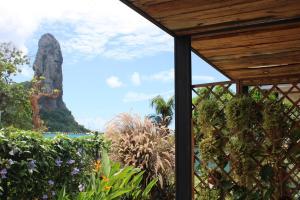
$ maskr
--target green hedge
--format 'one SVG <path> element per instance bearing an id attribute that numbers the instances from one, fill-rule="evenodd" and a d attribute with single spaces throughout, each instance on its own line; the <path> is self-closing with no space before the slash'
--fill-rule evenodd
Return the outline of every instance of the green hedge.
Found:
<path id="1" fill-rule="evenodd" d="M 69 191 L 74 191 L 75 194 L 78 190 L 78 187 L 91 173 L 95 159 L 103 149 L 107 149 L 109 144 L 104 141 L 103 136 L 92 136 L 72 139 L 61 135 L 51 139 L 44 138 L 42 134 L 34 132 L 11 129 L 0 130 L 0 199 L 47 199 L 55 199 L 56 194 L 63 186 Z"/>

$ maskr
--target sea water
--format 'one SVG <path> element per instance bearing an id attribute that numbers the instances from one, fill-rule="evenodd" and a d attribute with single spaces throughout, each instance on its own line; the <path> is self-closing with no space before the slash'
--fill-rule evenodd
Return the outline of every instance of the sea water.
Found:
<path id="1" fill-rule="evenodd" d="M 84 133 L 67 133 L 62 135 L 65 135 L 71 138 L 77 138 L 85 136 L 88 136 L 88 134 Z M 44 137 L 49 138 L 53 138 L 57 135 L 59 134 L 56 133 L 44 133 L 44 135 L 43 133 Z"/>

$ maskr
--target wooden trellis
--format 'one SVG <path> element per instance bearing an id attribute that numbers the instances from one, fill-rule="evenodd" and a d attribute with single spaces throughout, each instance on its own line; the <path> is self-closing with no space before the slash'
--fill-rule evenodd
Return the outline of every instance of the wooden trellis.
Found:
<path id="1" fill-rule="evenodd" d="M 195 149 L 194 161 L 195 166 L 194 171 L 194 195 L 195 199 L 234 199 L 233 196 L 238 196 L 237 191 L 241 192 L 240 199 L 253 199 L 255 195 L 262 199 L 266 191 L 270 193 L 270 199 L 278 200 L 278 194 L 280 194 L 280 199 L 300 199 L 300 140 L 290 138 L 298 138 L 291 135 L 296 128 L 300 128 L 300 78 L 291 78 L 289 79 L 271 79 L 267 80 L 261 79 L 245 80 L 237 82 L 232 81 L 206 84 L 195 85 L 192 87 L 193 97 L 198 100 L 193 102 L 193 129 Z M 277 102 L 282 102 L 285 106 L 283 113 L 288 126 L 288 134 L 290 137 L 284 138 L 278 151 L 280 152 L 276 162 L 280 169 L 273 174 L 273 181 L 267 186 L 258 172 L 265 170 L 265 167 L 269 161 L 268 155 L 252 156 L 249 158 L 256 164 L 253 168 L 253 176 L 251 177 L 253 181 L 250 186 L 248 185 L 246 191 L 244 186 L 237 182 L 233 171 L 230 156 L 231 152 L 226 149 L 225 145 L 220 149 L 222 161 L 212 158 L 210 163 L 205 162 L 200 158 L 204 156 L 199 150 L 199 142 L 201 141 L 203 133 L 199 130 L 196 118 L 196 107 L 202 103 L 205 99 L 214 99 L 218 102 L 220 109 L 220 114 L 223 113 L 226 103 L 234 97 L 242 93 L 253 97 L 258 105 L 275 98 Z M 271 140 L 263 127 L 262 123 L 258 123 L 258 137 L 253 138 L 253 143 L 257 149 L 262 148 L 264 143 Z M 220 135 L 225 134 L 226 121 L 224 120 L 219 124 L 214 126 L 215 132 Z M 270 187 L 275 188 L 273 191 L 269 189 Z M 274 191 L 276 188 L 277 196 Z M 299 153 L 291 153 L 295 151 Z"/>

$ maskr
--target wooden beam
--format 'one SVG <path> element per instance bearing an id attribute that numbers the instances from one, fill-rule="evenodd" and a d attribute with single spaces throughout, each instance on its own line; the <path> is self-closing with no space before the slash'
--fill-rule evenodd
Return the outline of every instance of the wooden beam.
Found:
<path id="1" fill-rule="evenodd" d="M 292 75 L 285 76 L 269 77 L 264 77 L 244 79 L 240 79 L 239 81 L 241 81 L 243 85 L 253 86 L 258 85 L 263 85 L 278 84 L 282 84 L 299 83 L 300 81 L 300 74 L 294 74 Z"/>
<path id="2" fill-rule="evenodd" d="M 278 19 L 263 21 L 258 21 L 260 20 L 253 22 L 254 21 L 246 22 L 248 21 L 238 23 L 236 24 L 232 22 L 232 25 L 224 24 L 226 25 L 220 25 L 214 29 L 209 29 L 205 30 L 202 26 L 202 30 L 201 31 L 201 27 L 178 31 L 174 32 L 179 35 L 182 34 L 188 34 L 188 33 L 196 38 L 216 36 L 217 35 L 223 35 L 235 33 L 237 34 L 242 32 L 254 30 L 255 31 L 267 28 L 275 28 L 278 26 L 282 25 L 286 25 L 295 23 L 299 23 L 300 19 L 300 16 L 294 16 L 296 17 Z"/>
<path id="3" fill-rule="evenodd" d="M 192 200 L 193 196 L 193 167 L 192 162 L 193 155 L 192 132 L 192 106 L 191 83 L 191 38 L 188 36 L 182 36 L 178 37 L 175 37 L 175 103 L 175 128 L 176 170 L 176 200 Z"/>
<path id="4" fill-rule="evenodd" d="M 300 64 L 300 50 L 296 51 L 273 53 L 263 52 L 258 52 L 257 56 L 253 53 L 255 55 L 245 56 L 241 55 L 221 56 L 210 57 L 210 59 L 215 65 L 219 66 L 222 70 L 227 71 L 251 68 L 257 68 L 265 66 L 267 67 L 270 66 L 275 66 L 273 67 L 280 66 L 292 65 Z"/>
<path id="5" fill-rule="evenodd" d="M 296 18 L 281 20 L 276 21 L 263 24 L 259 24 L 256 26 L 252 25 L 241 27 L 238 29 L 224 29 L 216 31 L 200 33 L 192 35 L 192 39 L 195 40 L 206 40 L 214 38 L 220 38 L 232 36 L 244 35 L 257 33 L 262 32 L 276 31 L 280 30 L 289 29 L 295 27 L 299 27 L 300 19 L 300 17 L 296 17 Z"/>
<path id="6" fill-rule="evenodd" d="M 300 64 L 290 64 L 292 65 L 278 66 L 266 68 L 248 69 L 247 68 L 243 69 L 232 70 L 226 71 L 227 73 L 233 77 L 235 77 L 235 80 L 245 79 L 256 78 L 268 78 L 281 76 L 284 77 L 293 75 L 297 75 L 300 76 Z"/>

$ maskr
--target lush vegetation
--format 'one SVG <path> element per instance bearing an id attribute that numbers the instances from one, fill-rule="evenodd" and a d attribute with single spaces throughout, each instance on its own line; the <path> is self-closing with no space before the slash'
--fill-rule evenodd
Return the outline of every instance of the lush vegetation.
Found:
<path id="1" fill-rule="evenodd" d="M 139 200 L 148 199 L 152 187 L 156 184 L 156 180 L 154 178 L 144 189 L 141 183 L 143 176 L 144 172 L 137 168 L 131 166 L 127 166 L 123 168 L 121 168 L 120 164 L 114 163 L 111 164 L 106 153 L 102 154 L 102 155 L 102 162 L 98 161 L 96 162 L 92 173 L 88 180 L 86 182 L 79 185 L 79 191 L 80 191 L 77 195 L 72 197 L 66 192 L 65 188 L 62 189 L 58 196 L 58 200 L 67 200 L 71 199 L 82 200 L 111 200 L 115 199 L 132 200 Z"/>
<path id="2" fill-rule="evenodd" d="M 29 92 L 24 88 L 22 84 L 17 84 L 13 82 L 11 78 L 15 75 L 20 71 L 18 68 L 20 66 L 28 63 L 28 58 L 24 55 L 11 44 L 9 43 L 1 43 L 0 46 L 0 110 L 1 114 L 0 126 L 13 126 L 18 128 L 27 129 L 27 130 L 32 128 L 31 117 L 32 113 L 31 110 L 31 106 L 29 100 Z"/>
<path id="3" fill-rule="evenodd" d="M 5 127 L 11 126 L 27 130 L 31 130 L 32 128 L 32 115 L 31 106 L 29 100 L 29 96 L 28 92 L 23 86 L 23 85 L 15 83 L 5 83 L 0 81 L 0 112 L 2 112 L 1 117 L 0 127 L 2 126 L 1 125 Z"/>
<path id="4" fill-rule="evenodd" d="M 70 199 L 85 200 L 92 200 L 101 199 L 105 200 L 120 199 L 125 200 L 160 199 L 174 199 L 174 168 L 175 162 L 174 151 L 174 138 L 171 130 L 167 128 L 172 119 L 174 106 L 173 97 L 166 102 L 162 97 L 155 97 L 150 104 L 157 110 L 153 122 L 147 117 L 143 123 L 139 118 L 128 115 L 123 115 L 110 124 L 107 133 L 108 138 L 112 140 L 112 149 L 110 149 L 110 143 L 105 140 L 103 135 L 96 135 L 73 139 L 63 135 L 59 135 L 51 139 L 43 137 L 42 133 L 45 129 L 52 132 L 86 132 L 90 131 L 77 123 L 69 110 L 65 109 L 48 111 L 40 108 L 38 102 L 41 97 L 55 98 L 60 91 L 54 91 L 50 93 L 43 92 L 42 77 L 35 77 L 31 82 L 13 83 L 12 76 L 18 74 L 20 66 L 28 64 L 28 58 L 12 45 L 4 43 L 0 45 L 0 120 L 0 182 L 0 199 L 53 199 L 66 200 Z M 113 161 L 109 159 L 107 151 Z"/>
<path id="5" fill-rule="evenodd" d="M 108 149 L 108 143 L 105 142 L 102 136 L 94 136 L 77 139 L 72 139 L 63 136 L 59 136 L 53 139 L 45 139 L 40 133 L 27 131 L 22 131 L 15 129 L 5 129 L 0 131 L 0 186 L 1 198 L 16 199 L 41 199 L 44 195 L 55 200 L 55 196 L 64 185 L 68 191 L 72 191 L 71 195 L 77 191 L 80 184 L 85 181 L 86 177 L 91 173 L 93 164 L 100 152 Z"/>
<path id="6" fill-rule="evenodd" d="M 264 96 L 254 91 L 250 96 L 241 96 L 233 97 L 228 93 L 224 92 L 219 88 L 215 88 L 214 92 L 216 95 L 210 96 L 208 91 L 202 90 L 198 91 L 201 96 L 193 100 L 196 107 L 193 118 L 197 126 L 194 127 L 197 134 L 201 159 L 203 162 L 201 167 L 197 167 L 199 174 L 209 187 L 199 189 L 198 199 L 270 199 L 271 197 L 277 199 L 291 199 L 288 191 L 295 185 L 282 177 L 288 173 L 288 167 L 293 166 L 289 160 L 284 158 L 282 160 L 278 159 L 289 149 L 288 157 L 296 159 L 300 157 L 300 152 L 299 147 L 296 143 L 300 139 L 299 130 L 286 118 L 285 111 L 291 106 L 278 100 L 278 95 L 271 93 L 268 99 L 263 99 Z M 262 187 L 254 187 L 259 181 Z M 222 101 L 218 100 L 215 96 L 221 97 Z M 226 173 L 230 174 L 230 178 Z"/>

